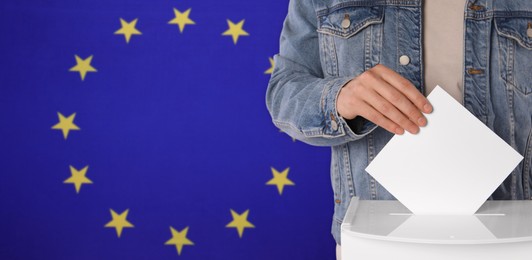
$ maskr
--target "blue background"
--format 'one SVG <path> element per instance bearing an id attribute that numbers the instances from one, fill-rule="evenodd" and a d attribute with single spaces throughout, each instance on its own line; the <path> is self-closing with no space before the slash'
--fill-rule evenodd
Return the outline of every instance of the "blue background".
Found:
<path id="1" fill-rule="evenodd" d="M 263 73 L 270 67 L 269 58 L 278 52 L 278 41 L 289 0 L 269 1 L 228 0 L 224 1 L 70 0 L 28 1 L 2 0 L 0 7 L 0 259 L 334 259 L 334 243 L 330 231 L 333 202 L 329 173 L 329 148 L 311 147 L 291 138 L 274 127 L 265 106 L 265 94 L 269 75 Z M 135 227 L 125 229 L 119 239 L 114 229 L 103 226 L 111 220 L 110 208 L 119 213 L 129 208 L 128 219 Z M 174 246 L 163 245 L 171 238 L 170 225 L 179 231 L 188 226 L 188 237 L 196 245 L 184 247 L 179 257 Z M 89 166 L 87 176 L 94 184 L 84 184 L 77 195 L 72 184 L 63 183 L 70 175 L 69 164 L 78 169 Z M 256 227 L 246 228 L 241 239 L 235 229 L 224 227 L 232 220 L 230 209 L 240 213 L 250 209 L 248 220 Z M 58 111 L 66 116 L 76 112 L 75 122 L 82 130 L 71 131 L 66 141 L 60 131 L 51 129 L 58 121 Z M 84 58 L 93 55 L 92 66 L 99 70 L 81 81 L 79 73 L 69 71 L 75 64 L 74 54 Z M 272 177 L 271 166 L 280 171 L 290 168 L 288 177 L 296 186 L 286 186 L 280 196 L 275 186 L 265 185 Z M 137 28 L 143 35 L 133 35 L 128 45 L 122 35 L 113 34 L 120 28 L 120 18 L 129 21 L 138 18 Z M 231 38 L 221 34 L 228 29 L 227 18 L 235 23 L 245 18 L 244 29 L 251 35 L 240 37 L 236 46 Z M 168 24 L 174 17 L 173 8 L 183 11 L 191 8 L 190 18 L 197 24 L 188 25 L 181 34 L 177 26 Z"/>

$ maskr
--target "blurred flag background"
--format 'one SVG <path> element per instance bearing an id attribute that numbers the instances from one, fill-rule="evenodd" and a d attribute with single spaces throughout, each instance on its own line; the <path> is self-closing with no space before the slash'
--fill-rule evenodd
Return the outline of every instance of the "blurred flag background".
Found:
<path id="1" fill-rule="evenodd" d="M 272 57 L 278 50 L 279 37 L 289 0 L 267 1 L 109 0 L 1 0 L 0 5 L 0 152 L 0 259 L 309 259 L 334 259 L 334 243 L 330 231 L 333 202 L 329 173 L 329 149 L 309 146 L 294 140 L 274 127 L 265 106 L 265 92 L 273 64 Z"/>

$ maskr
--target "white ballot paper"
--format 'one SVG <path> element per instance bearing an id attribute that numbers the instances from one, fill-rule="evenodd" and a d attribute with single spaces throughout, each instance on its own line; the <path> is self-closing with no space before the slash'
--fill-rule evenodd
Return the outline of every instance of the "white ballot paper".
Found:
<path id="1" fill-rule="evenodd" d="M 425 115 L 428 122 L 427 126 L 421 128 L 419 133 L 415 135 L 408 133 L 401 135 L 395 135 L 365 170 L 374 178 L 406 207 L 415 214 L 422 215 L 473 215 L 492 193 L 505 179 L 523 158 L 523 157 L 493 132 L 442 89 L 438 85 L 427 98 L 434 108 L 432 113 Z"/>

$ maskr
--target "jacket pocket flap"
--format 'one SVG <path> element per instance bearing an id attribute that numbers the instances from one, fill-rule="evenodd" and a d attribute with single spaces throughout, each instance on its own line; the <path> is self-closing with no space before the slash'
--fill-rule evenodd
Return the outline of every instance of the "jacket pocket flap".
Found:
<path id="1" fill-rule="evenodd" d="M 348 38 L 354 35 L 364 28 L 372 24 L 382 23 L 383 19 L 383 7 L 379 6 L 374 6 L 372 7 L 347 7 L 332 11 L 318 16 L 318 32 L 329 34 L 345 38 Z"/>
<path id="2" fill-rule="evenodd" d="M 496 29 L 498 34 L 504 37 L 510 38 L 516 41 L 523 47 L 532 50 L 532 17 L 505 17 L 503 18 L 495 18 L 495 23 Z"/>

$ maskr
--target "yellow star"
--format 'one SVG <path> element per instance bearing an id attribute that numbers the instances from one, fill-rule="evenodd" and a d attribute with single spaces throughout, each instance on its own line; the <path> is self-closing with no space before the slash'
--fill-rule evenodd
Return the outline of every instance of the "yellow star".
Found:
<path id="1" fill-rule="evenodd" d="M 271 66 L 271 67 L 263 73 L 267 74 L 272 74 L 274 69 L 274 59 L 270 57 L 269 59 Z"/>
<path id="2" fill-rule="evenodd" d="M 249 34 L 245 31 L 242 29 L 245 20 L 244 19 L 239 22 L 239 23 L 235 25 L 233 22 L 228 19 L 227 21 L 229 28 L 229 29 L 222 33 L 224 34 L 221 35 L 226 36 L 232 36 L 234 44 L 236 45 L 238 40 L 239 36 L 248 36 Z"/>
<path id="3" fill-rule="evenodd" d="M 79 72 L 82 80 L 83 81 L 88 71 L 89 72 L 97 72 L 97 70 L 93 67 L 92 67 L 90 63 L 91 63 L 93 56 L 94 55 L 92 55 L 85 59 L 81 59 L 79 56 L 75 55 L 76 62 L 77 64 L 68 71 L 75 72 Z"/>
<path id="4" fill-rule="evenodd" d="M 135 28 L 136 24 L 137 24 L 138 18 L 130 22 L 129 23 L 124 20 L 121 18 L 120 17 L 120 22 L 122 27 L 113 34 L 120 34 L 124 35 L 127 44 L 129 42 L 132 35 L 141 35 L 142 33 Z"/>
<path id="5" fill-rule="evenodd" d="M 170 225 L 170 229 L 172 234 L 172 238 L 164 243 L 166 244 L 164 245 L 175 245 L 178 253 L 178 255 L 180 255 L 183 247 L 185 245 L 195 245 L 192 241 L 187 238 L 187 234 L 189 227 L 185 227 L 182 231 L 177 231 L 172 227 Z"/>
<path id="6" fill-rule="evenodd" d="M 276 168 L 271 167 L 271 170 L 274 177 L 267 182 L 266 185 L 276 185 L 278 189 L 280 195 L 282 195 L 283 189 L 285 185 L 289 185 L 291 186 L 295 185 L 291 180 L 287 178 L 288 172 L 289 172 L 289 168 L 287 168 L 280 173 L 275 169 Z"/>
<path id="7" fill-rule="evenodd" d="M 61 130 L 62 130 L 65 141 L 66 140 L 68 136 L 70 130 L 81 130 L 78 126 L 73 123 L 76 113 L 71 114 L 71 115 L 66 118 L 60 113 L 58 112 L 59 121 L 60 122 L 53 126 L 52 125 L 52 129 Z"/>
<path id="8" fill-rule="evenodd" d="M 182 13 L 177 9 L 175 8 L 172 10 L 174 10 L 175 18 L 170 21 L 169 20 L 169 24 L 177 24 L 179 27 L 181 33 L 182 33 L 185 27 L 185 25 L 189 25 L 187 24 L 193 25 L 196 23 L 188 17 L 191 11 L 191 8 Z"/>
<path id="9" fill-rule="evenodd" d="M 237 213 L 231 209 L 231 214 L 233 219 L 234 220 L 225 226 L 228 228 L 236 228 L 238 232 L 240 239 L 242 236 L 245 228 L 254 228 L 255 226 L 251 223 L 247 221 L 247 218 L 249 214 L 249 209 L 244 212 L 245 213 L 239 214 Z"/>
<path id="10" fill-rule="evenodd" d="M 120 214 L 118 214 L 113 210 L 111 209 L 112 220 L 105 225 L 105 227 L 114 227 L 116 230 L 118 237 L 120 237 L 122 232 L 123 228 L 133 228 L 134 226 L 130 222 L 126 220 L 128 213 L 129 209 L 126 210 Z"/>
<path id="11" fill-rule="evenodd" d="M 82 184 L 92 184 L 92 181 L 85 176 L 87 172 L 88 168 L 88 166 L 87 166 L 80 170 L 75 169 L 73 166 L 70 166 L 70 169 L 72 176 L 64 181 L 64 183 L 70 183 L 74 184 L 76 189 L 76 193 L 79 193 Z"/>

